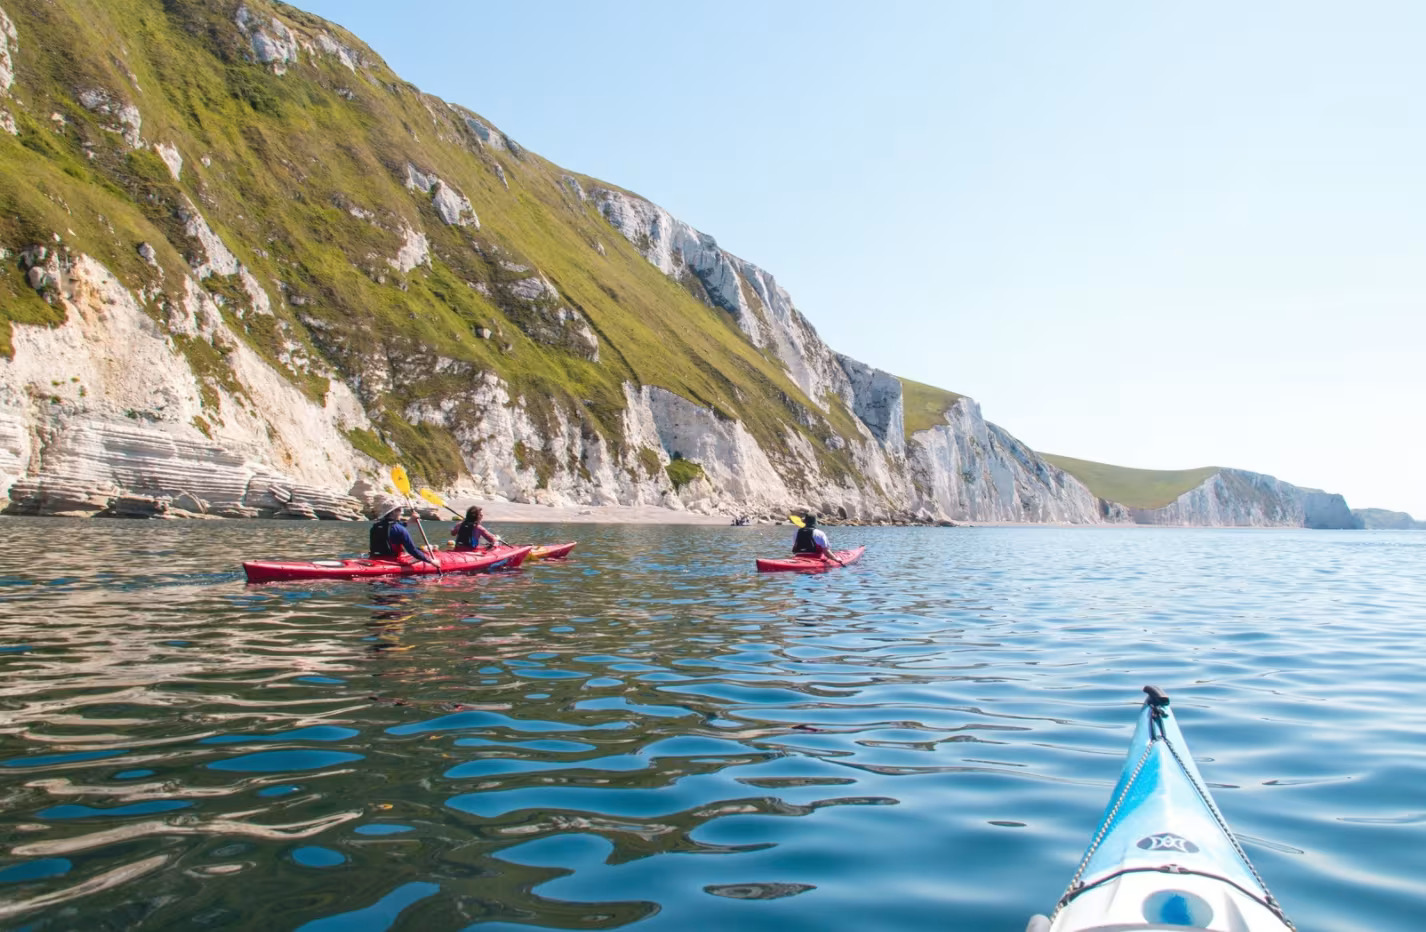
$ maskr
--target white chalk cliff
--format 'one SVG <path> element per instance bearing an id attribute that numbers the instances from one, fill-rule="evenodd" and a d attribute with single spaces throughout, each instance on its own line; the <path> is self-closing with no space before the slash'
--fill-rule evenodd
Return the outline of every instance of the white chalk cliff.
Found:
<path id="1" fill-rule="evenodd" d="M 240 103 L 251 150 L 223 151 L 191 111 L 191 97 L 167 98 L 162 64 L 143 60 L 144 42 L 115 40 L 114 49 L 67 50 L 96 62 L 82 82 L 25 86 L 25 75 L 60 75 L 37 25 L 0 11 L 0 157 L 10 173 L 38 172 L 36 159 L 53 158 L 72 195 L 29 207 L 22 224 L 0 225 L 0 306 L 11 352 L 0 358 L 0 493 L 10 514 L 358 519 L 384 487 L 393 461 L 421 462 L 446 493 L 558 505 L 653 504 L 708 513 L 778 516 L 803 507 L 848 520 L 1352 526 L 1344 501 L 1249 473 L 1224 470 L 1164 509 L 1134 510 L 1104 500 L 984 417 L 970 397 L 949 402 L 941 423 L 907 434 L 903 381 L 829 348 L 773 276 L 645 199 L 549 165 L 468 110 L 422 95 L 336 26 L 257 0 L 222 11 L 150 2 L 156 37 L 186 44 Z M 57 15 L 98 16 L 76 0 L 57 0 Z M 281 122 L 308 105 L 300 130 Z"/>

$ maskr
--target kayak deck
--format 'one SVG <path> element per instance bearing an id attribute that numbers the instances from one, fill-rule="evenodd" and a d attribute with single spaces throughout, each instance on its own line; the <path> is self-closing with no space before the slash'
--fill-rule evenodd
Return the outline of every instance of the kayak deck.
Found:
<path id="1" fill-rule="evenodd" d="M 576 546 L 577 542 L 572 541 L 562 544 L 534 546 L 526 559 L 532 561 L 536 560 L 565 559 Z"/>
<path id="2" fill-rule="evenodd" d="M 564 559 L 577 545 L 577 540 L 563 543 L 550 545 L 531 545 L 530 553 L 525 557 L 525 562 L 552 559 Z M 486 548 L 482 547 L 462 549 L 454 549 L 453 552 L 459 553 L 486 552 Z"/>
<path id="3" fill-rule="evenodd" d="M 438 569 L 426 563 L 417 562 L 404 554 L 397 558 L 361 558 L 314 561 L 249 561 L 242 564 L 249 583 L 295 580 L 326 579 L 356 579 L 389 576 L 431 575 Z M 475 573 L 517 568 L 529 556 L 532 547 L 506 547 L 468 552 L 435 551 L 432 555 L 442 573 Z"/>
<path id="4" fill-rule="evenodd" d="M 1208 791 L 1184 741 L 1166 695 L 1154 687 L 1144 687 L 1149 696 L 1143 707 L 1122 773 L 1081 864 L 1050 920 L 1035 916 L 1028 932 L 1090 932 L 1101 929 L 1130 930 L 1185 928 L 1239 932 L 1281 932 L 1294 928 L 1247 858 Z"/>
<path id="5" fill-rule="evenodd" d="M 788 557 L 774 558 L 756 558 L 756 564 L 758 572 L 822 572 L 838 566 L 838 564 L 819 555 L 793 555 Z M 865 546 L 852 549 L 833 551 L 838 560 L 846 565 L 855 562 L 864 554 Z"/>

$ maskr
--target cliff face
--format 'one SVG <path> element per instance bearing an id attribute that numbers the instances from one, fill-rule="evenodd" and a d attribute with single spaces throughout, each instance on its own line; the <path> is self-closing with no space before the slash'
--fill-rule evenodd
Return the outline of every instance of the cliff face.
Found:
<path id="1" fill-rule="evenodd" d="M 1353 510 L 1353 515 L 1363 528 L 1370 530 L 1426 530 L 1426 521 L 1415 520 L 1410 514 L 1382 509 L 1369 508 Z"/>
<path id="2" fill-rule="evenodd" d="M 853 519 L 1105 522 L 1132 517 L 983 418 L 971 399 L 956 399 L 929 428 L 908 433 L 902 380 L 831 350 L 772 276 L 641 197 L 547 163 L 471 112 L 406 85 L 357 39 L 322 19 L 267 2 L 164 3 L 159 0 L 0 0 L 0 417 L 0 486 L 10 513 L 357 518 L 396 461 L 448 492 L 556 504 L 658 504 L 673 508 L 778 515 L 802 506 Z M 1226 478 L 1140 520 L 1180 523 L 1333 523 L 1340 498 Z"/>
<path id="3" fill-rule="evenodd" d="M 1321 529 L 1355 529 L 1361 526 L 1341 495 L 1300 488 L 1265 475 L 1225 468 L 1166 507 L 1155 509 L 1131 509 L 1132 518 L 1136 523 L 1169 525 L 1271 527 L 1285 526 Z"/>

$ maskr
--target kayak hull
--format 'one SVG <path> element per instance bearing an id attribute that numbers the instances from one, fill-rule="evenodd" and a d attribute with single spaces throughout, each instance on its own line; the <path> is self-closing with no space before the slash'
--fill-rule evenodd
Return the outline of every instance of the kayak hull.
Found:
<path id="1" fill-rule="evenodd" d="M 1041 916 L 1029 926 L 1051 932 L 1090 932 L 1099 928 L 1128 929 L 1190 928 L 1228 932 L 1282 932 L 1293 929 L 1228 828 L 1195 765 L 1165 697 L 1155 689 L 1143 707 L 1121 776 L 1074 880 L 1048 924 Z"/>
<path id="2" fill-rule="evenodd" d="M 552 559 L 564 559 L 577 546 L 577 542 L 572 541 L 561 544 L 547 545 L 532 545 L 530 552 L 525 558 L 525 562 Z M 464 553 L 477 551 L 484 552 L 485 548 L 481 547 L 453 551 L 460 553 Z"/>
<path id="3" fill-rule="evenodd" d="M 404 554 L 398 558 L 364 558 L 318 561 L 249 561 L 242 564 L 249 583 L 297 580 L 341 579 L 357 579 L 396 576 L 434 575 L 438 569 L 429 564 L 418 562 Z M 466 551 L 437 551 L 432 554 L 442 573 L 479 573 L 518 568 L 529 555 L 532 547 L 499 547 L 492 550 Z"/>
<path id="4" fill-rule="evenodd" d="M 837 567 L 838 564 L 819 555 L 797 555 L 783 558 L 756 558 L 756 564 L 758 572 L 821 572 Z M 850 564 L 857 561 L 864 553 L 866 547 L 859 547 L 855 549 L 832 551 L 843 564 Z"/>
<path id="5" fill-rule="evenodd" d="M 540 560 L 565 559 L 576 546 L 577 542 L 572 541 L 562 544 L 535 546 L 525 560 L 529 561 Z"/>

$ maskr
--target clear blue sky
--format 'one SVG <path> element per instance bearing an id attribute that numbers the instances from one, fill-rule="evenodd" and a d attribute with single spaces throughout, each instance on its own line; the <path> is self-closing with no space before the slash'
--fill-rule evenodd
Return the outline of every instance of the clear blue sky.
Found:
<path id="1" fill-rule="evenodd" d="M 559 164 L 635 190 L 775 275 L 831 346 L 893 373 L 975 396 L 989 417 L 1037 449 L 1146 469 L 1233 465 L 1345 494 L 1350 504 L 1426 512 L 1426 3 L 1382 2 L 976 2 L 516 2 L 300 0 L 298 4 L 349 28 L 422 89 L 477 110 L 522 144 Z"/>

